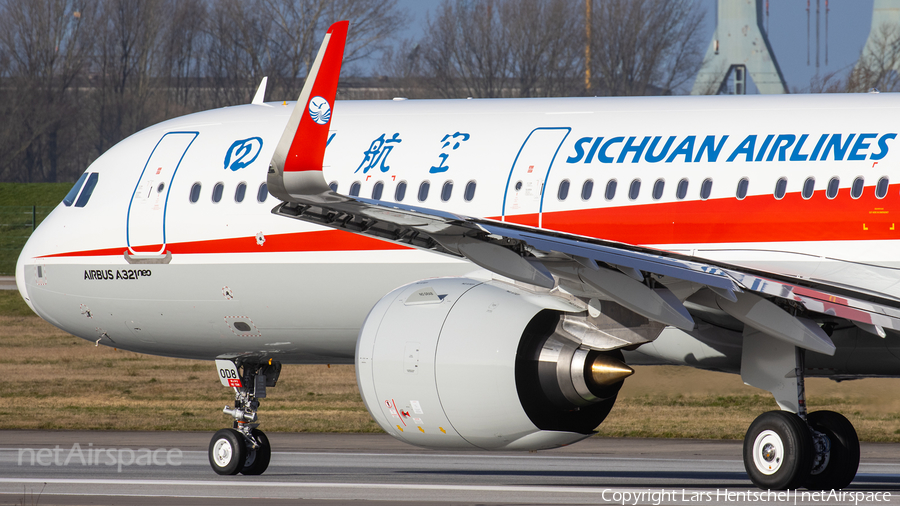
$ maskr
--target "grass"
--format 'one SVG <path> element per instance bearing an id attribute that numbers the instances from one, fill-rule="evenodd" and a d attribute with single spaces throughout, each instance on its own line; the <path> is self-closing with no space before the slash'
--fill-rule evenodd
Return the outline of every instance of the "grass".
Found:
<path id="1" fill-rule="evenodd" d="M 16 261 L 22 248 L 33 230 L 62 200 L 72 187 L 72 183 L 0 183 L 0 275 L 13 275 Z"/>
<path id="2" fill-rule="evenodd" d="M 636 367 L 636 374 L 626 380 L 614 408 L 606 420 L 598 429 L 599 435 L 611 437 L 663 437 L 729 439 L 742 439 L 749 425 L 755 417 L 766 411 L 779 409 L 768 392 L 742 384 L 740 376 L 671 366 Z M 896 394 L 900 389 L 900 379 L 863 379 L 839 383 L 821 378 L 806 378 L 807 400 L 811 410 L 830 410 L 839 412 L 850 418 L 863 441 L 900 442 L 900 400 Z"/>
<path id="3" fill-rule="evenodd" d="M 221 408 L 234 402 L 232 392 L 218 382 L 212 362 L 184 360 L 150 356 L 99 346 L 67 334 L 34 316 L 15 291 L 1 291 L 0 296 L 0 345 L 3 351 L 0 361 L 6 377 L 0 396 L 4 409 L 0 411 L 0 429 L 192 430 L 213 431 L 228 425 L 230 421 Z M 260 414 L 268 431 L 371 432 L 380 430 L 367 413 L 357 390 L 352 366 L 289 366 L 284 368 L 277 388 L 271 389 Z"/>
<path id="4" fill-rule="evenodd" d="M 72 187 L 74 183 L 0 183 L 0 206 L 50 206 L 54 207 L 60 203 L 68 192 Z"/>
<path id="5" fill-rule="evenodd" d="M 0 364 L 4 371 L 4 385 L 0 393 L 0 429 L 163 430 L 214 431 L 231 423 L 221 409 L 232 402 L 232 392 L 219 383 L 212 363 L 150 356 L 100 346 L 69 335 L 34 316 L 15 291 L 0 291 Z M 606 437 L 657 437 L 741 439 L 752 420 L 763 411 L 778 409 L 769 393 L 744 385 L 738 376 L 679 367 L 637 367 L 637 373 L 626 381 L 613 410 L 597 432 Z M 364 406 L 357 390 L 353 366 L 284 366 L 277 388 L 270 388 L 259 413 L 263 428 L 268 431 L 309 432 L 380 432 Z M 816 409 L 829 409 L 843 413 L 854 423 L 862 440 L 900 442 L 900 379 L 865 379 L 840 384 L 819 378 L 808 378 L 809 405 Z"/>

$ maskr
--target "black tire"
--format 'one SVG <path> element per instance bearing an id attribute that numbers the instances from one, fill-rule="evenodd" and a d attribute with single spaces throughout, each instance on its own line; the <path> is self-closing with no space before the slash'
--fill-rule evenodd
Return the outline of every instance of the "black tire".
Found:
<path id="1" fill-rule="evenodd" d="M 808 426 L 795 414 L 783 411 L 770 411 L 759 416 L 751 425 L 746 434 L 743 445 L 743 458 L 745 468 L 752 482 L 761 489 L 778 490 L 796 488 L 804 484 L 809 475 L 814 453 L 814 449 Z"/>
<path id="2" fill-rule="evenodd" d="M 805 484 L 806 488 L 817 490 L 843 489 L 849 485 L 855 477 L 858 470 L 860 457 L 860 447 L 857 434 L 851 422 L 841 414 L 831 411 L 818 411 L 809 414 L 807 418 L 808 423 L 811 428 L 826 435 L 830 439 L 831 449 L 829 459 L 824 469 L 817 474 L 810 474 Z"/>
<path id="3" fill-rule="evenodd" d="M 240 472 L 243 467 L 247 454 L 246 444 L 243 436 L 236 429 L 222 429 L 217 431 L 211 440 L 208 451 L 209 462 L 212 468 L 217 474 L 224 475 L 234 475 Z"/>
<path id="4" fill-rule="evenodd" d="M 271 456 L 271 447 L 266 435 L 261 430 L 253 429 L 250 434 L 256 439 L 260 446 L 255 450 L 248 449 L 246 459 L 243 468 L 240 472 L 245 475 L 260 475 L 265 472 L 270 462 Z"/>

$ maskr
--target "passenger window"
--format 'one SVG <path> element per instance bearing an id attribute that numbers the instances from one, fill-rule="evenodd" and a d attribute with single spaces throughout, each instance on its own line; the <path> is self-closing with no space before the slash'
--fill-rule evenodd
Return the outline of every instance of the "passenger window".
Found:
<path id="1" fill-rule="evenodd" d="M 592 194 L 593 186 L 593 182 L 590 178 L 584 182 L 581 194 L 581 198 L 586 201 L 589 200 Z"/>
<path id="2" fill-rule="evenodd" d="M 640 190 L 641 183 L 640 179 L 636 179 L 631 182 L 629 192 L 629 199 L 634 200 L 638 198 Z"/>
<path id="3" fill-rule="evenodd" d="M 711 178 L 707 178 L 701 183 L 700 197 L 703 201 L 710 197 L 713 182 Z"/>
<path id="4" fill-rule="evenodd" d="M 371 198 L 375 200 L 381 200 L 384 186 L 383 182 L 379 181 L 373 186 Z"/>
<path id="5" fill-rule="evenodd" d="M 469 202 L 473 200 L 475 195 L 476 187 L 476 183 L 474 180 L 468 182 L 465 189 L 464 196 L 465 201 Z"/>
<path id="6" fill-rule="evenodd" d="M 85 181 L 88 176 L 88 173 L 83 173 L 77 181 L 64 198 L 63 202 L 66 207 L 71 206 L 74 202 Z"/>
<path id="7" fill-rule="evenodd" d="M 617 185 L 617 181 L 614 179 L 608 181 L 606 188 L 605 195 L 605 200 L 613 200 L 615 196 Z"/>
<path id="8" fill-rule="evenodd" d="M 361 188 L 361 183 L 358 181 L 356 181 L 351 184 L 349 195 L 354 197 L 358 196 Z"/>
<path id="9" fill-rule="evenodd" d="M 418 196 L 418 200 L 423 203 L 427 198 L 429 193 L 430 187 L 430 183 L 427 181 L 423 181 L 420 185 Z"/>
<path id="10" fill-rule="evenodd" d="M 441 200 L 446 203 L 450 198 L 452 194 L 453 185 L 453 181 L 446 181 L 442 187 L 441 196 Z"/>
<path id="11" fill-rule="evenodd" d="M 829 181 L 826 191 L 826 197 L 829 199 L 834 199 L 837 195 L 839 190 L 840 182 L 839 177 L 832 177 Z"/>
<path id="12" fill-rule="evenodd" d="M 809 199 L 813 196 L 815 187 L 815 177 L 808 177 L 804 182 L 802 193 L 802 197 L 805 199 Z"/>
<path id="13" fill-rule="evenodd" d="M 852 185 L 851 190 L 851 197 L 854 199 L 858 199 L 862 195 L 864 188 L 864 177 L 860 176 L 855 178 Z"/>
<path id="14" fill-rule="evenodd" d="M 781 200 L 785 196 L 786 192 L 787 182 L 787 178 L 782 177 L 777 180 L 775 187 L 774 196 L 777 200 Z"/>
<path id="15" fill-rule="evenodd" d="M 77 202 L 75 203 L 75 207 L 84 207 L 87 203 L 90 198 L 93 191 L 98 181 L 98 173 L 91 173 L 87 180 L 81 193 L 78 198 Z"/>
<path id="16" fill-rule="evenodd" d="M 200 182 L 196 182 L 192 185 L 189 196 L 190 203 L 196 203 L 199 199 L 202 187 Z"/>
<path id="17" fill-rule="evenodd" d="M 241 203 L 245 197 L 247 185 L 243 181 L 237 185 L 235 193 L 235 200 L 237 203 Z"/>
<path id="18" fill-rule="evenodd" d="M 395 190 L 395 200 L 398 202 L 402 201 L 405 197 L 407 187 L 407 183 L 404 181 L 400 181 Z"/>
<path id="19" fill-rule="evenodd" d="M 223 194 L 224 189 L 224 185 L 222 182 L 218 182 L 214 187 L 211 198 L 213 203 L 217 203 L 221 201 Z"/>
<path id="20" fill-rule="evenodd" d="M 563 180 L 560 184 L 558 191 L 558 198 L 560 201 L 564 201 L 568 195 L 570 184 L 569 180 Z"/>
<path id="21" fill-rule="evenodd" d="M 652 195 L 654 200 L 658 200 L 662 198 L 664 190 L 665 184 L 664 179 L 657 179 L 654 185 Z"/>
<path id="22" fill-rule="evenodd" d="M 737 187 L 736 192 L 736 198 L 739 200 L 743 200 L 747 196 L 749 185 L 749 180 L 745 177 L 740 180 Z"/>
<path id="23" fill-rule="evenodd" d="M 263 182 L 259 187 L 257 195 L 257 201 L 262 204 L 267 199 L 268 195 L 267 183 Z"/>
<path id="24" fill-rule="evenodd" d="M 336 192 L 337 192 L 338 188 L 338 182 L 336 181 L 332 181 L 329 185 L 331 191 Z"/>
<path id="25" fill-rule="evenodd" d="M 686 197 L 689 185 L 689 179 L 685 178 L 679 181 L 676 191 L 676 196 L 679 200 L 683 200 Z"/>
<path id="26" fill-rule="evenodd" d="M 884 176 L 879 179 L 876 188 L 876 198 L 881 199 L 885 197 L 888 191 L 889 187 L 889 180 L 888 176 Z"/>

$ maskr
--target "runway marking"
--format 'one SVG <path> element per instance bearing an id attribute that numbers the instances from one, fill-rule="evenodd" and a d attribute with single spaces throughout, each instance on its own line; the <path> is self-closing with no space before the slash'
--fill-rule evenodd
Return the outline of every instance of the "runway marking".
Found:
<path id="1" fill-rule="evenodd" d="M 305 482 L 289 483 L 265 481 L 217 481 L 175 480 L 85 479 L 66 479 L 0 478 L 0 483 L 73 485 L 121 485 L 186 486 L 218 487 L 227 486 L 261 486 L 279 488 L 327 488 L 342 487 L 358 489 L 442 490 L 484 492 L 500 492 L 569 493 L 586 495 L 591 494 L 599 494 L 605 491 L 617 490 L 626 491 L 646 491 L 648 487 L 571 487 L 567 486 L 553 487 L 548 486 L 470 485 L 405 484 L 350 483 L 330 482 Z"/>
<path id="2" fill-rule="evenodd" d="M 504 459 L 517 458 L 535 460 L 560 460 L 564 459 L 579 460 L 613 460 L 667 462 L 685 462 L 684 458 L 680 459 L 628 457 L 577 455 L 570 456 L 556 455 L 528 455 L 519 453 L 515 454 L 493 455 L 483 455 L 458 453 L 454 454 L 418 454 L 386 453 L 330 452 L 306 452 L 302 451 L 296 452 L 281 451 L 272 453 L 273 456 L 277 454 L 284 455 L 315 455 L 338 456 L 365 456 L 378 457 L 401 456 L 405 459 L 418 458 L 493 459 Z M 731 462 L 742 463 L 741 458 L 729 459 L 707 459 L 700 455 L 696 455 L 697 459 L 706 462 Z M 185 451 L 186 455 L 192 451 Z M 207 453 L 200 451 L 196 453 Z"/>

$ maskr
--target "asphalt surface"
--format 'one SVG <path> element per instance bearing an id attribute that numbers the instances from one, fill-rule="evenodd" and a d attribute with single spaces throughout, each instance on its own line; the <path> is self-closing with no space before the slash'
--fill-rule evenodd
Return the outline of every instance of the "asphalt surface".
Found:
<path id="1" fill-rule="evenodd" d="M 262 476 L 218 476 L 210 470 L 206 451 L 211 433 L 50 431 L 0 431 L 0 505 L 167 504 L 213 505 L 282 504 L 372 505 L 389 504 L 760 504 L 900 504 L 900 444 L 864 444 L 859 475 L 843 496 L 815 496 L 803 490 L 778 497 L 755 489 L 744 474 L 740 441 L 665 440 L 593 438 L 566 448 L 530 453 L 481 452 L 457 453 L 424 450 L 406 445 L 386 435 L 331 434 L 269 434 L 274 452 L 269 470 Z"/>

